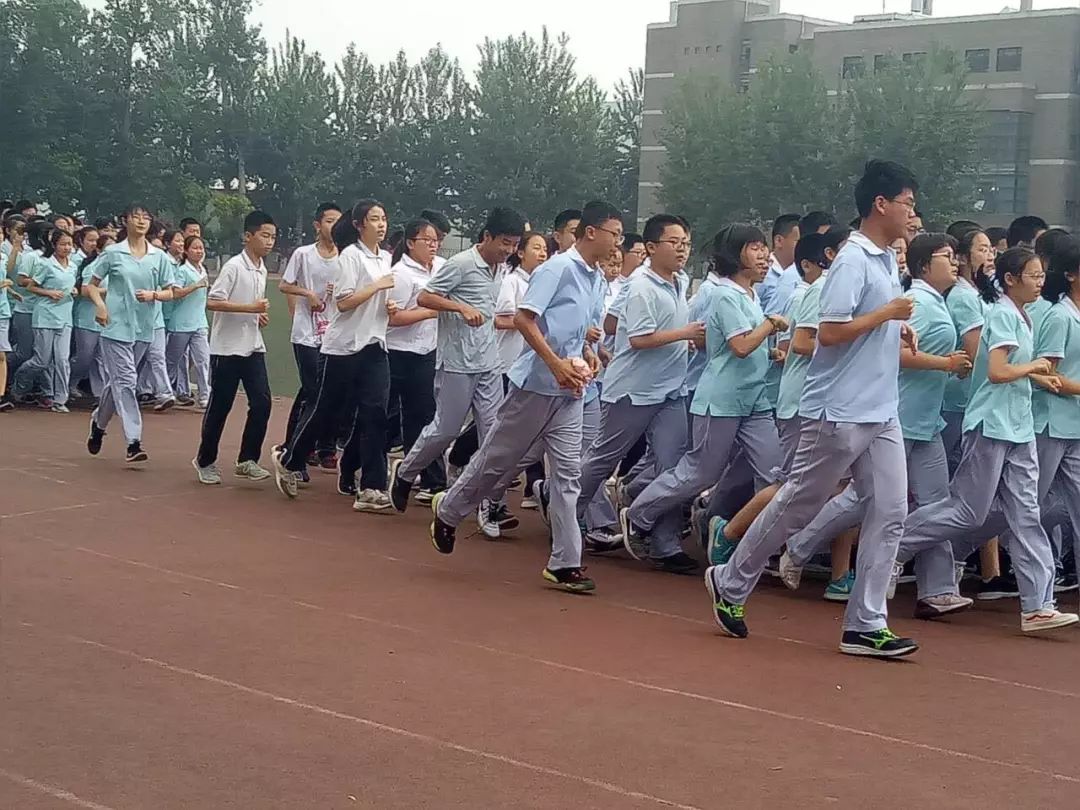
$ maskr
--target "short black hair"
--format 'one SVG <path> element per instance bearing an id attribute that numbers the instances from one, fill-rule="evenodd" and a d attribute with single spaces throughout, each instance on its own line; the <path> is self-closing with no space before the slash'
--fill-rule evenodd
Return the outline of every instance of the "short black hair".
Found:
<path id="1" fill-rule="evenodd" d="M 136 213 L 141 212 L 153 217 L 153 213 L 150 207 L 140 202 L 133 202 L 126 206 L 121 216 L 126 219 Z"/>
<path id="2" fill-rule="evenodd" d="M 27 199 L 21 199 L 16 201 L 13 207 L 16 211 L 20 213 L 24 210 L 28 208 L 35 208 L 36 210 L 36 205 Z"/>
<path id="3" fill-rule="evenodd" d="M 321 221 L 325 213 L 329 211 L 334 211 L 342 214 L 343 212 L 339 205 L 334 202 L 323 202 L 318 205 L 315 211 L 314 217 L 314 221 L 317 222 Z"/>
<path id="4" fill-rule="evenodd" d="M 624 238 L 622 246 L 624 253 L 629 251 L 639 244 L 643 244 L 644 240 L 642 236 L 636 233 L 624 234 Z"/>
<path id="5" fill-rule="evenodd" d="M 802 261 L 808 261 L 821 267 L 827 266 L 828 260 L 825 254 L 826 242 L 826 234 L 819 234 L 815 227 L 801 236 L 795 248 L 794 261 L 795 267 L 800 277 L 805 276 Z"/>
<path id="6" fill-rule="evenodd" d="M 1066 230 L 1062 228 L 1052 228 L 1044 231 L 1036 240 L 1034 246 L 1036 254 L 1047 262 L 1059 249 L 1064 244 L 1072 240 L 1071 234 Z"/>
<path id="7" fill-rule="evenodd" d="M 832 214 L 825 211 L 816 210 L 811 211 L 804 215 L 799 221 L 800 234 L 803 235 L 818 231 L 820 228 L 835 225 L 836 221 Z"/>
<path id="8" fill-rule="evenodd" d="M 276 228 L 276 223 L 271 215 L 261 210 L 254 210 L 246 215 L 244 221 L 244 231 L 249 234 L 256 233 L 259 229 L 265 225 L 274 225 Z"/>
<path id="9" fill-rule="evenodd" d="M 579 222 L 575 232 L 576 238 L 583 238 L 586 227 L 598 227 L 604 223 L 613 220 L 619 220 L 621 225 L 621 211 L 610 203 L 603 201 L 589 201 L 581 212 L 574 212 Z"/>
<path id="10" fill-rule="evenodd" d="M 879 196 L 888 199 L 893 199 L 905 190 L 918 191 L 918 181 L 910 170 L 900 164 L 890 161 L 872 159 L 866 163 L 863 174 L 854 189 L 854 198 L 860 218 L 868 217 L 873 209 L 874 200 Z"/>
<path id="11" fill-rule="evenodd" d="M 1048 224 L 1040 217 L 1032 215 L 1026 215 L 1014 219 L 1007 229 L 1006 239 L 1008 247 L 1014 247 L 1022 243 L 1033 244 L 1039 231 L 1048 230 Z"/>
<path id="12" fill-rule="evenodd" d="M 947 246 L 952 246 L 955 251 L 958 247 L 955 237 L 945 233 L 924 233 L 916 236 L 907 247 L 907 258 L 908 272 L 912 278 L 920 278 L 929 266 L 933 255 Z"/>
<path id="13" fill-rule="evenodd" d="M 115 223 L 112 217 L 100 217 L 94 220 L 94 227 L 100 230 L 109 227 L 115 227 Z"/>
<path id="14" fill-rule="evenodd" d="M 420 212 L 420 218 L 428 221 L 438 232 L 444 236 L 449 233 L 452 229 L 451 223 L 445 214 L 440 211 L 432 209 L 425 209 Z"/>
<path id="15" fill-rule="evenodd" d="M 1007 229 L 999 226 L 993 226 L 986 229 L 985 232 L 990 241 L 992 246 L 996 246 L 1003 239 L 1007 240 Z"/>
<path id="16" fill-rule="evenodd" d="M 824 239 L 824 248 L 831 249 L 835 252 L 839 250 L 841 245 L 851 236 L 853 229 L 845 225 L 834 224 L 822 235 Z"/>
<path id="17" fill-rule="evenodd" d="M 182 231 L 192 225 L 199 226 L 201 230 L 202 225 L 199 220 L 193 217 L 183 217 L 179 223 L 178 230 Z"/>
<path id="18" fill-rule="evenodd" d="M 724 226 L 714 238 L 713 243 L 712 268 L 718 275 L 728 277 L 735 275 L 740 269 L 742 251 L 747 244 L 759 243 L 767 244 L 765 235 L 759 228 L 753 225 L 740 223 Z"/>
<path id="19" fill-rule="evenodd" d="M 485 232 L 493 238 L 501 236 L 521 237 L 525 231 L 525 224 L 524 219 L 520 213 L 512 208 L 499 206 L 492 209 L 487 218 L 481 232 L 481 238 Z"/>
<path id="20" fill-rule="evenodd" d="M 1046 269 L 1046 279 L 1041 293 L 1044 298 L 1052 303 L 1056 303 L 1069 291 L 1071 284 L 1067 276 L 1080 274 L 1080 244 L 1075 240 L 1071 239 L 1058 246 Z"/>
<path id="21" fill-rule="evenodd" d="M 676 215 L 662 213 L 654 215 L 647 220 L 644 226 L 642 240 L 647 243 L 656 243 L 663 235 L 664 231 L 668 226 L 675 225 L 687 230 L 684 220 L 680 217 Z"/>
<path id="22" fill-rule="evenodd" d="M 779 215 L 773 222 L 771 235 L 774 240 L 779 236 L 788 236 L 795 227 L 799 226 L 801 218 L 800 215 L 792 213 Z"/>
<path id="23" fill-rule="evenodd" d="M 949 225 L 945 233 L 958 240 L 970 231 L 982 231 L 981 227 L 978 223 L 971 220 L 958 220 Z"/>
<path id="24" fill-rule="evenodd" d="M 557 214 L 554 221 L 553 230 L 557 232 L 565 228 L 570 221 L 577 220 L 581 220 L 583 215 L 582 211 L 578 209 L 565 209 Z"/>

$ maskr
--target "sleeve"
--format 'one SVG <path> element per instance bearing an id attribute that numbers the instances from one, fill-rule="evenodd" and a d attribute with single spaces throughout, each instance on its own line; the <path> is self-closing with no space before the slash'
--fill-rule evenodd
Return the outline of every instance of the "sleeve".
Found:
<path id="1" fill-rule="evenodd" d="M 100 280 L 106 279 L 114 266 L 114 261 L 111 253 L 104 252 L 95 259 L 89 267 L 91 274 L 88 278 L 96 278 Z"/>
<path id="2" fill-rule="evenodd" d="M 1035 356 L 1040 358 L 1057 359 L 1064 359 L 1068 332 L 1068 326 L 1066 318 L 1062 317 L 1058 306 L 1054 306 L 1051 310 L 1043 319 L 1036 337 Z"/>
<path id="3" fill-rule="evenodd" d="M 349 296 L 356 292 L 359 282 L 359 276 L 357 264 L 360 260 L 358 250 L 348 250 L 339 256 L 338 269 L 334 283 L 334 294 L 335 300 L 340 300 Z"/>
<path id="4" fill-rule="evenodd" d="M 821 290 L 820 309 L 820 323 L 847 323 L 853 319 L 855 310 L 860 302 L 863 287 L 864 274 L 858 266 L 844 261 L 840 258 L 830 271 Z"/>
<path id="5" fill-rule="evenodd" d="M 627 299 L 629 295 L 629 289 L 632 281 L 628 280 L 622 284 L 615 297 L 609 306 L 606 314 L 611 316 L 617 319 L 621 319 L 624 311 Z"/>
<path id="6" fill-rule="evenodd" d="M 983 311 L 980 301 L 976 295 L 962 295 L 950 295 L 948 299 L 948 308 L 958 332 L 958 336 L 962 338 L 968 332 L 974 329 L 983 327 L 985 322 Z"/>
<path id="7" fill-rule="evenodd" d="M 515 315 L 518 306 L 517 293 L 517 278 L 512 274 L 507 274 L 503 279 L 500 285 L 499 292 L 496 303 L 495 315 Z"/>
<path id="8" fill-rule="evenodd" d="M 43 287 L 48 274 L 49 267 L 47 261 L 37 256 L 30 264 L 26 272 L 20 271 L 20 275 L 28 276 L 38 287 Z"/>
<path id="9" fill-rule="evenodd" d="M 821 285 L 813 285 L 807 291 L 793 315 L 792 322 L 793 328 L 808 328 L 817 330 L 820 323 L 820 299 Z"/>
<path id="10" fill-rule="evenodd" d="M 300 280 L 302 275 L 303 265 L 303 249 L 297 249 L 292 253 L 282 276 L 282 280 L 284 283 L 304 286 Z"/>
<path id="11" fill-rule="evenodd" d="M 394 277 L 394 286 L 389 295 L 388 299 L 396 304 L 399 309 L 406 308 L 413 295 L 414 283 L 408 271 L 402 268 L 392 269 Z"/>
<path id="12" fill-rule="evenodd" d="M 228 301 L 235 285 L 236 275 L 235 264 L 230 261 L 225 264 L 208 292 L 208 299 L 219 301 Z"/>
<path id="13" fill-rule="evenodd" d="M 446 297 L 459 285 L 462 275 L 461 262 L 452 260 L 447 262 L 442 267 L 435 271 L 424 287 L 425 291 Z"/>
<path id="14" fill-rule="evenodd" d="M 921 335 L 925 333 L 930 325 L 930 321 L 928 309 L 918 296 L 910 292 L 904 296 L 913 301 L 913 311 L 908 323 L 917 334 Z"/>
<path id="15" fill-rule="evenodd" d="M 624 310 L 622 318 L 625 322 L 626 333 L 630 337 L 636 337 L 650 335 L 657 331 L 658 327 L 654 299 L 646 285 L 639 284 L 630 289 L 626 298 Z"/>
<path id="16" fill-rule="evenodd" d="M 726 294 L 717 296 L 710 316 L 710 320 L 717 333 L 723 337 L 725 341 L 729 340 L 733 337 L 747 333 L 753 330 L 755 325 L 751 323 L 749 317 L 733 296 Z"/>
<path id="17" fill-rule="evenodd" d="M 155 279 L 158 290 L 173 287 L 176 280 L 176 269 L 169 258 L 163 253 L 159 260 L 155 273 Z"/>
<path id="18" fill-rule="evenodd" d="M 524 296 L 517 307 L 532 312 L 539 316 L 543 314 L 550 305 L 560 285 L 563 273 L 561 268 L 556 265 L 549 265 L 536 269 L 531 276 Z"/>
<path id="19" fill-rule="evenodd" d="M 32 277 L 32 274 L 37 263 L 37 255 L 24 252 L 19 254 L 16 260 L 15 271 L 16 276 Z"/>
<path id="20" fill-rule="evenodd" d="M 691 298 L 689 306 L 688 317 L 690 322 L 703 322 L 707 321 L 709 315 L 712 295 L 710 287 L 701 286 L 696 294 Z"/>
<path id="21" fill-rule="evenodd" d="M 1014 320 L 1016 316 L 1012 316 L 1001 306 L 995 306 L 987 318 L 982 338 L 986 345 L 988 351 L 1003 347 L 1016 348 L 1019 344 L 1015 331 L 1016 325 Z"/>

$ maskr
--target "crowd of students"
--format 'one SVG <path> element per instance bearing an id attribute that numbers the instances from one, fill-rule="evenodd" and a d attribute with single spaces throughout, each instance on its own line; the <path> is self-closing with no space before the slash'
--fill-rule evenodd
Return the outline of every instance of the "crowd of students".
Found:
<path id="1" fill-rule="evenodd" d="M 525 483 L 521 507 L 538 509 L 551 534 L 544 580 L 571 593 L 595 589 L 582 557 L 625 553 L 663 573 L 697 574 L 700 562 L 682 544 L 693 535 L 710 563 L 703 574 L 715 622 L 729 637 L 747 637 L 746 604 L 767 569 L 794 590 L 812 564 L 830 572 L 824 598 L 847 604 L 839 649 L 848 654 L 889 658 L 912 654 L 919 645 L 888 630 L 888 602 L 900 581 L 915 581 L 917 619 L 937 619 L 974 606 L 960 586 L 972 577 L 978 600 L 1019 598 L 1021 631 L 1042 632 L 1074 625 L 1080 617 L 1057 609 L 1056 595 L 1077 589 L 1074 543 L 1080 524 L 1080 242 L 1036 217 L 1020 217 L 1006 231 L 958 221 L 941 233 L 926 233 L 916 203 L 918 180 L 899 164 L 871 160 L 853 192 L 859 218 L 848 227 L 820 211 L 776 218 L 769 235 L 749 223 L 724 226 L 708 244 L 706 276 L 694 291 L 686 267 L 693 253 L 691 224 L 676 214 L 655 214 L 638 235 L 625 233 L 620 211 L 601 201 L 559 214 L 549 235 L 534 230 L 517 211 L 495 207 L 471 247 L 445 260 L 438 252 L 451 224 L 431 210 L 393 231 L 379 201 L 317 207 L 314 243 L 294 251 L 278 285 L 290 304 L 292 342 L 300 386 L 268 469 L 259 464 L 271 410 L 262 329 L 268 324 L 265 259 L 277 239 L 273 218 L 256 210 L 244 220 L 244 249 L 209 280 L 197 221 L 185 220 L 177 232 L 157 223 L 143 206 L 129 206 L 118 232 L 108 220 L 81 227 L 69 217 L 42 218 L 22 201 L 3 217 L 5 277 L 0 303 L 0 357 L 13 350 L 12 398 L 64 413 L 70 390 L 95 398 L 86 449 L 99 455 L 113 415 L 119 414 L 129 464 L 146 463 L 140 408 L 195 404 L 205 409 L 194 469 L 202 484 L 220 484 L 219 441 L 241 383 L 248 412 L 233 473 L 248 480 L 274 479 L 281 494 L 296 500 L 314 468 L 336 475 L 336 487 L 361 512 L 403 514 L 413 499 L 431 509 L 430 539 L 439 553 L 450 554 L 466 519 L 492 540 L 519 526 L 505 495 Z"/>

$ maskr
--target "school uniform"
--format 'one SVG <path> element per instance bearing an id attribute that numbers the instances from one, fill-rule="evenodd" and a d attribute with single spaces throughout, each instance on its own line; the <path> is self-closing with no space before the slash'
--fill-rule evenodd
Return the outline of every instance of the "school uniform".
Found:
<path id="1" fill-rule="evenodd" d="M 388 322 L 387 303 L 391 291 L 381 290 L 350 311 L 339 310 L 337 303 L 392 272 L 390 254 L 382 249 L 376 253 L 358 241 L 339 253 L 332 305 L 328 308 L 329 322 L 322 337 L 320 351 L 325 357 L 318 394 L 306 404 L 292 440 L 281 459 L 286 469 L 295 472 L 303 470 L 308 455 L 336 424 L 342 409 L 352 415 L 351 432 L 339 462 L 339 479 L 350 488 L 355 487 L 359 471 L 359 490 L 385 491 L 387 485 L 386 454 L 384 446 L 389 385 L 389 368 L 385 346 Z"/>
<path id="2" fill-rule="evenodd" d="M 431 318 L 406 326 L 388 327 L 386 339 L 390 370 L 390 398 L 389 419 L 397 419 L 388 429 L 388 439 L 397 431 L 405 453 L 411 451 L 424 427 L 432 421 L 436 410 L 434 387 L 435 383 L 438 330 L 437 319 Z M 404 254 L 393 268 L 395 285 L 389 296 L 401 312 L 417 308 L 417 298 L 434 273 Z M 420 474 L 420 486 L 430 491 L 442 491 L 446 485 L 445 468 L 441 456 L 430 463 Z"/>
<path id="3" fill-rule="evenodd" d="M 960 448 L 963 431 L 963 419 L 970 393 L 972 381 L 970 375 L 964 379 L 954 375 L 947 380 L 942 410 L 942 414 L 946 424 L 942 431 L 942 438 L 949 464 L 950 474 L 955 471 L 960 459 Z M 946 299 L 947 307 L 956 328 L 958 336 L 957 349 L 962 349 L 964 336 L 973 330 L 983 328 L 987 307 L 972 284 L 962 277 L 958 277 L 957 282 L 949 292 Z"/>
<path id="4" fill-rule="evenodd" d="M 28 295 L 42 299 L 33 307 L 32 324 L 34 340 L 34 352 L 31 358 L 19 367 L 14 377 L 13 393 L 17 398 L 28 394 L 40 378 L 43 395 L 57 406 L 66 405 L 69 395 L 70 355 L 73 300 L 72 293 L 76 285 L 76 268 L 69 258 L 66 266 L 61 264 L 56 257 L 37 257 L 29 275 L 36 287 L 64 293 L 58 301 L 26 291 Z"/>
<path id="5" fill-rule="evenodd" d="M 91 266 L 91 278 L 108 283 L 108 293 L 104 298 L 110 321 L 102 331 L 99 346 L 106 375 L 106 384 L 91 421 L 103 432 L 115 414 L 119 413 L 128 444 L 141 441 L 142 419 L 136 395 L 137 368 L 153 340 L 157 311 L 151 304 L 138 301 L 134 294 L 138 290 L 159 290 L 168 286 L 172 276 L 169 259 L 163 251 L 147 243 L 144 257 L 136 258 L 132 254 L 127 240 L 107 247 Z"/>
<path id="6" fill-rule="evenodd" d="M 166 361 L 171 386 L 178 392 L 188 395 L 190 391 L 187 374 L 189 363 L 194 370 L 200 403 L 205 407 L 211 397 L 210 370 L 211 355 L 209 341 L 209 326 L 206 313 L 208 294 L 207 287 L 200 287 L 179 301 L 171 302 L 167 334 Z M 172 284 L 173 290 L 188 287 L 208 279 L 204 268 L 185 263 L 175 269 Z"/>
<path id="7" fill-rule="evenodd" d="M 1039 472 L 1032 407 L 1031 381 L 1026 377 L 1010 383 L 994 384 L 988 380 L 989 353 L 997 348 L 1008 348 L 1008 363 L 1016 365 L 1030 362 L 1034 356 L 1034 343 L 1030 318 L 1005 296 L 989 309 L 972 375 L 972 391 L 965 414 L 962 458 L 953 478 L 949 499 L 919 508 L 908 517 L 902 548 L 908 553 L 952 542 L 983 525 L 995 507 L 1000 510 L 1012 534 L 1009 548 L 1019 588 L 1022 613 L 1053 607 L 1054 560 L 1050 542 L 1040 522 L 1038 487 Z"/>
<path id="8" fill-rule="evenodd" d="M 779 262 L 774 255 L 770 254 L 768 270 L 764 279 L 757 285 L 755 290 L 758 296 L 759 303 L 763 310 L 767 310 L 771 308 L 777 285 L 785 269 Z"/>
<path id="9" fill-rule="evenodd" d="M 779 443 L 766 388 L 770 362 L 767 341 L 763 342 L 745 358 L 737 358 L 729 344 L 730 339 L 753 332 L 765 318 L 755 293 L 745 289 L 729 278 L 720 278 L 706 325 L 706 349 L 709 358 L 689 410 L 693 417 L 693 440 L 691 449 L 674 467 L 663 472 L 634 500 L 629 512 L 631 523 L 648 534 L 664 515 L 674 512 L 672 520 L 681 515 L 681 507 L 720 479 L 738 448 L 753 471 L 759 488 L 771 483 L 773 471 L 780 463 Z"/>
<path id="10" fill-rule="evenodd" d="M 35 262 L 43 253 L 39 250 L 29 250 L 25 244 L 15 260 L 14 279 L 21 298 L 13 303 L 9 333 L 14 349 L 14 354 L 9 364 L 12 374 L 34 355 L 34 338 L 32 322 L 34 310 L 41 298 L 28 292 L 26 288 L 19 285 L 19 278 L 29 279 Z M 9 245 L 9 251 L 4 257 L 5 270 L 11 250 Z"/>
<path id="11" fill-rule="evenodd" d="M 316 397 L 326 356 L 320 350 L 323 336 L 329 326 L 333 294 L 328 291 L 339 270 L 338 255 L 326 259 L 318 252 L 318 245 L 313 243 L 296 249 L 290 258 L 282 277 L 283 282 L 314 291 L 322 297 L 325 308 L 320 312 L 313 312 L 306 296 L 295 296 L 290 337 L 300 385 L 290 410 L 286 426 L 285 445 L 291 441 L 306 405 Z M 335 457 L 338 422 L 335 420 L 327 423 L 327 428 L 317 441 L 316 450 L 322 458 Z"/>
<path id="12" fill-rule="evenodd" d="M 154 309 L 154 328 L 149 345 L 139 366 L 138 373 L 137 392 L 142 395 L 152 395 L 157 403 L 164 403 L 174 399 L 174 395 L 168 372 L 166 359 L 167 343 L 164 302 L 156 301 L 152 305 Z M 172 279 L 177 268 L 177 263 L 169 254 L 165 253 L 168 276 L 166 287 L 172 287 Z"/>
<path id="13" fill-rule="evenodd" d="M 8 353 L 12 352 L 12 345 L 10 339 L 11 305 L 12 301 L 9 295 L 8 289 L 2 289 L 0 293 L 0 352 Z M 6 265 L 7 255 L 0 251 L 0 279 L 6 278 Z"/>
<path id="14" fill-rule="evenodd" d="M 625 289 L 625 302 L 618 320 L 614 356 L 606 369 L 601 397 L 603 415 L 601 432 L 583 463 L 578 513 L 582 517 L 596 493 L 642 434 L 648 437 L 647 455 L 654 459 L 649 479 L 641 483 L 642 491 L 655 476 L 675 466 L 684 452 L 687 434 L 686 397 L 687 340 L 680 340 L 654 349 L 633 349 L 630 338 L 683 327 L 688 323 L 685 276 L 676 275 L 670 283 L 644 264 L 632 275 Z M 655 523 L 650 534 L 650 555 L 657 560 L 681 553 L 682 512 L 671 511 Z"/>
<path id="15" fill-rule="evenodd" d="M 744 605 L 769 560 L 794 534 L 816 516 L 848 469 L 852 470 L 856 490 L 872 498 L 862 530 L 855 583 L 843 623 L 844 631 L 871 632 L 886 628 L 886 595 L 906 512 L 907 479 L 902 434 L 897 414 L 900 324 L 892 320 L 848 343 L 817 347 L 808 370 L 798 413 L 803 420 L 799 443 L 788 480 L 746 533 L 728 564 L 709 570 L 714 592 L 730 602 Z M 901 293 L 895 252 L 881 248 L 857 231 L 840 251 L 821 289 L 820 323 L 842 323 L 879 309 Z"/>
<path id="16" fill-rule="evenodd" d="M 73 389 L 84 380 L 89 379 L 92 396 L 99 399 L 105 386 L 105 371 L 99 344 L 103 327 L 97 323 L 95 305 L 91 300 L 81 293 L 90 283 L 93 272 L 93 261 L 81 269 L 80 294 L 75 300 L 73 308 L 73 337 L 75 349 L 75 356 L 71 366 L 69 386 Z M 101 291 L 107 295 L 107 282 L 102 281 Z"/>
<path id="17" fill-rule="evenodd" d="M 469 326 L 458 313 L 440 311 L 437 320 L 436 371 L 434 381 L 436 405 L 434 417 L 424 428 L 398 469 L 398 478 L 409 483 L 441 455 L 459 436 L 471 406 L 481 445 L 490 430 L 503 397 L 503 388 L 499 367 L 498 343 L 494 323 L 495 308 L 502 277 L 502 268 L 491 268 L 474 247 L 453 256 L 427 281 L 424 290 L 473 307 L 484 316 L 484 322 L 478 327 Z"/>
<path id="18" fill-rule="evenodd" d="M 530 452 L 546 454 L 549 465 L 547 484 L 548 509 L 553 547 L 547 566 L 550 571 L 581 567 L 582 539 L 577 513 L 580 489 L 583 397 L 559 387 L 547 366 L 531 348 L 525 348 L 509 370 L 510 388 L 491 431 L 484 437 L 481 448 L 439 504 L 437 514 L 441 521 L 455 527 L 476 509 L 482 499 L 504 490 Z M 533 271 L 520 308 L 535 314 L 538 327 L 552 350 L 561 357 L 581 357 L 587 331 L 595 319 L 603 297 L 602 275 L 596 268 L 588 266 L 575 247 L 552 258 Z"/>
<path id="19" fill-rule="evenodd" d="M 812 355 L 800 355 L 789 348 L 783 368 L 778 392 L 776 413 L 778 434 L 781 450 L 781 472 L 784 478 L 789 473 L 797 446 L 801 425 L 798 409 Z M 820 321 L 820 303 L 821 291 L 828 273 L 824 273 L 811 285 L 802 280 L 797 286 L 792 299 L 789 331 L 783 338 L 791 342 L 797 328 L 812 329 L 816 334 Z"/>
<path id="20" fill-rule="evenodd" d="M 258 314 L 215 311 L 209 340 L 210 362 L 210 396 L 202 423 L 201 439 L 196 458 L 198 468 L 207 468 L 216 463 L 221 436 L 241 382 L 247 398 L 248 407 L 237 463 L 258 462 L 270 417 L 272 401 L 265 362 L 265 347 Z M 265 297 L 267 271 L 261 259 L 257 264 L 244 251 L 225 263 L 206 296 L 208 300 L 251 305 Z M 197 323 L 196 315 L 192 312 L 189 326 Z"/>
<path id="21" fill-rule="evenodd" d="M 766 315 L 779 315 L 790 320 L 795 293 L 803 283 L 800 275 L 793 262 L 779 275 L 767 308 L 761 307 Z M 766 390 L 768 400 L 775 409 L 779 396 L 779 388 L 783 372 L 783 363 L 770 362 L 766 375 Z M 777 349 L 781 336 L 774 334 L 767 339 L 768 349 Z"/>

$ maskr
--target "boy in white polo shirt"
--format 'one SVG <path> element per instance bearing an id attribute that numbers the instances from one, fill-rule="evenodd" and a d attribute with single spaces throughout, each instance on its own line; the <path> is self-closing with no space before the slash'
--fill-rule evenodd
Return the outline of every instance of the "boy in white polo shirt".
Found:
<path id="1" fill-rule="evenodd" d="M 276 237 L 276 226 L 271 216 L 261 211 L 252 211 L 244 220 L 244 250 L 224 265 L 208 294 L 208 309 L 214 313 L 210 341 L 211 362 L 210 399 L 203 421 L 198 455 L 193 461 L 201 484 L 219 484 L 221 480 L 216 464 L 220 439 L 241 381 L 248 400 L 248 411 L 235 471 L 237 477 L 258 481 L 270 477 L 270 473 L 258 464 L 271 412 L 271 397 L 265 362 L 265 346 L 261 331 L 268 323 L 268 301 L 265 296 L 267 274 L 263 259 L 273 248 Z"/>

